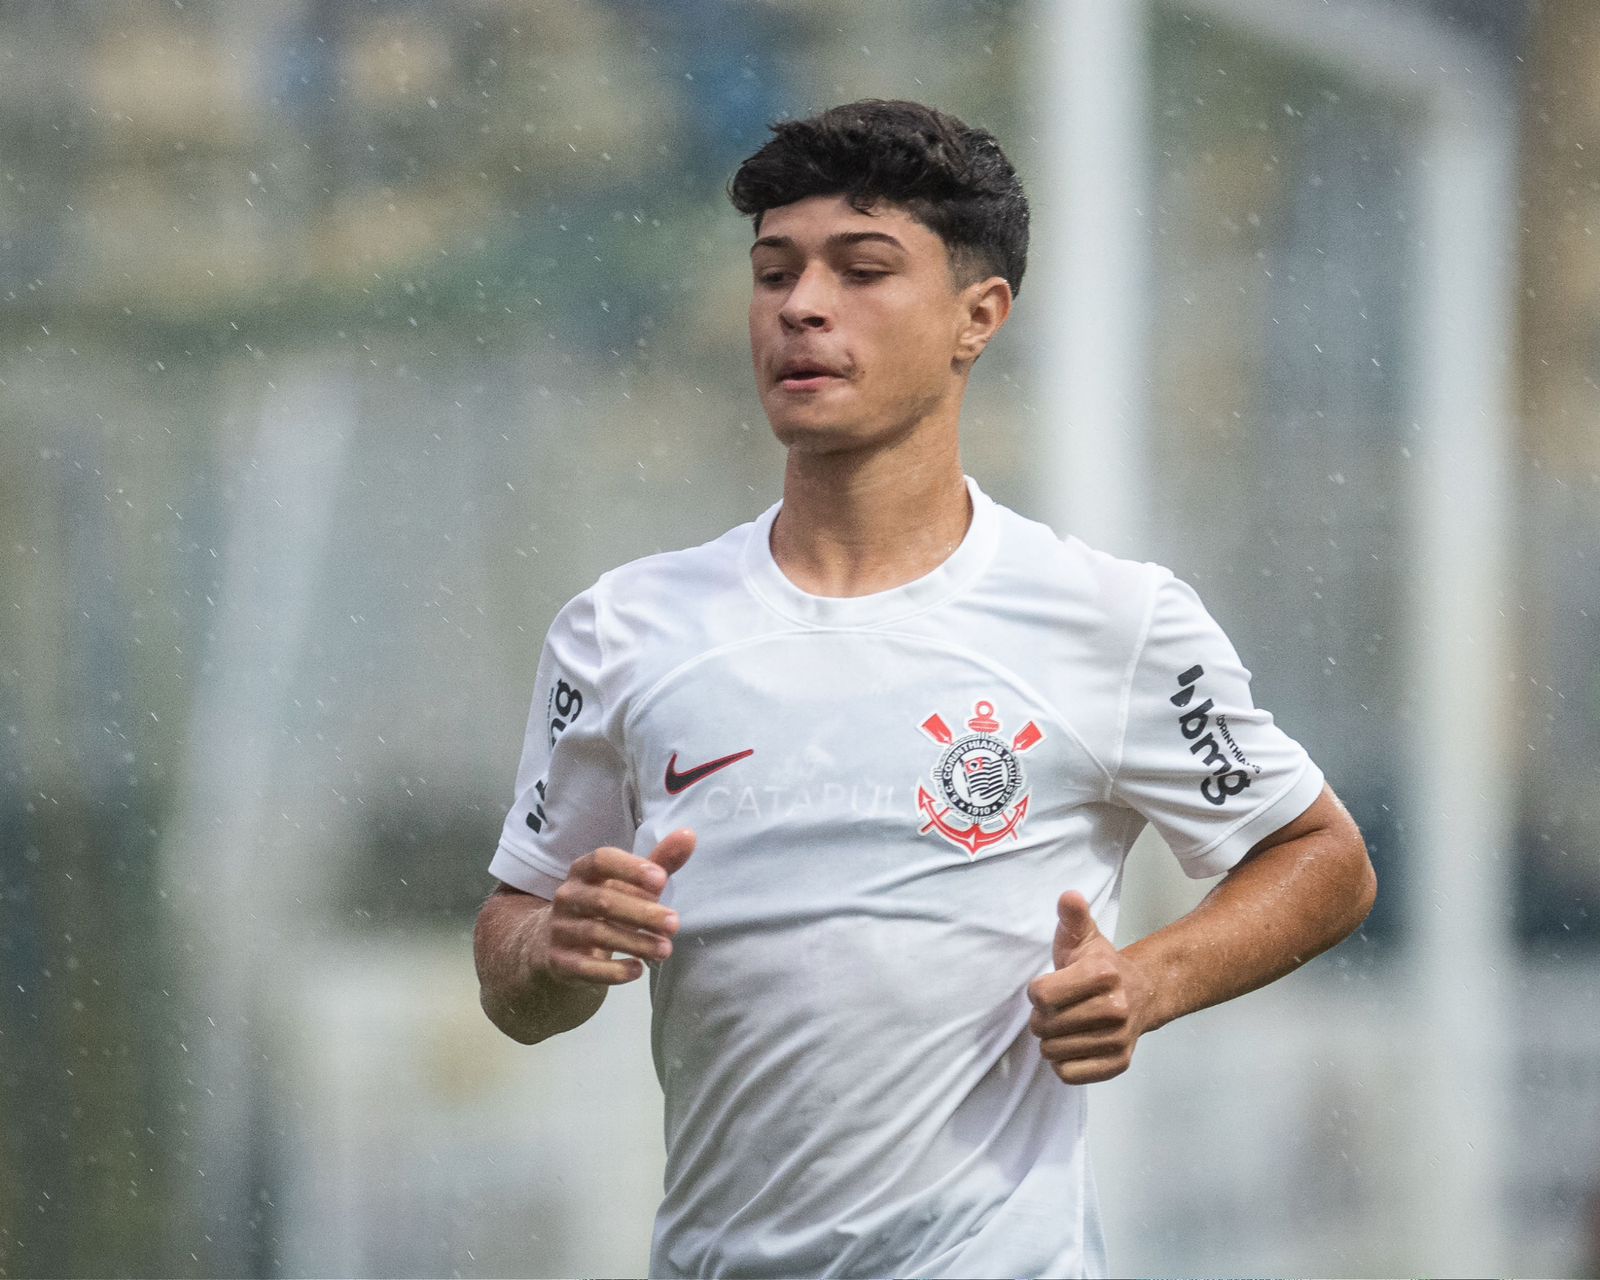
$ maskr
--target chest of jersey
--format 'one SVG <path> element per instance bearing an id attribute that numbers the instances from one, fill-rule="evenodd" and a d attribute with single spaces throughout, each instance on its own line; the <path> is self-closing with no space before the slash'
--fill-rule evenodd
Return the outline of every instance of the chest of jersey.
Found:
<path id="1" fill-rule="evenodd" d="M 1032 882 L 1060 850 L 1078 811 L 1103 795 L 1104 776 L 1050 696 L 1009 665 L 948 639 L 901 633 L 811 630 L 760 637 L 710 653 L 665 678 L 631 715 L 627 735 L 640 802 L 639 853 L 679 826 L 696 830 L 697 854 L 674 880 L 675 906 L 703 927 L 749 925 L 811 913 L 951 910 L 964 891 L 951 872 L 981 875 L 988 900 L 1008 881 Z M 1057 860 L 1047 869 L 1052 882 L 1071 872 Z"/>

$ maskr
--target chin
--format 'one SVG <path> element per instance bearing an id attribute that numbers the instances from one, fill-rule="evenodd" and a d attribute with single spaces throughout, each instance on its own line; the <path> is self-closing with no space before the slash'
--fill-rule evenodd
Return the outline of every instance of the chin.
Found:
<path id="1" fill-rule="evenodd" d="M 829 453 L 847 451 L 869 442 L 856 424 L 811 420 L 798 420 L 790 416 L 773 417 L 769 414 L 769 422 L 775 437 L 784 447 L 814 453 Z"/>

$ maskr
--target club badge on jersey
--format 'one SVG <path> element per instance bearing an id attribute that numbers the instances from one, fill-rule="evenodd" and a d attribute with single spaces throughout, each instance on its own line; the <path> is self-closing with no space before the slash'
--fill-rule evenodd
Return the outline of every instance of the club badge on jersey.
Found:
<path id="1" fill-rule="evenodd" d="M 1020 756 L 1043 740 L 1045 735 L 1031 719 L 1006 742 L 992 702 L 979 699 L 967 724 L 969 732 L 957 738 L 940 714 L 931 714 L 919 727 L 945 749 L 931 768 L 932 790 L 919 782 L 917 797 L 918 809 L 925 819 L 918 834 L 934 833 L 967 851 L 973 859 L 984 849 L 1008 838 L 1016 838 L 1028 811 L 1027 779 Z"/>

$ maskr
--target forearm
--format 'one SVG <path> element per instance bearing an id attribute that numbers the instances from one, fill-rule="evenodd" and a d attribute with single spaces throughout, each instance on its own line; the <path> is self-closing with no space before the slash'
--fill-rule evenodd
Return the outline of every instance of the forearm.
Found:
<path id="1" fill-rule="evenodd" d="M 478 917 L 474 937 L 474 954 L 480 986 L 480 1004 L 492 1023 L 506 1035 L 522 1044 L 533 1044 L 582 1024 L 598 1010 L 607 992 L 603 985 L 563 981 L 552 978 L 545 963 L 551 907 L 547 901 L 522 895 L 496 894 L 486 902 Z"/>
<path id="2" fill-rule="evenodd" d="M 1144 1010 L 1144 1030 L 1152 1030 L 1184 1015 L 1239 996 L 1282 977 L 1349 935 L 1369 913 L 1376 885 L 1365 848 L 1352 822 L 1347 826 L 1318 830 L 1255 852 L 1231 871 L 1191 913 L 1123 950 L 1144 990 L 1136 997 Z"/>

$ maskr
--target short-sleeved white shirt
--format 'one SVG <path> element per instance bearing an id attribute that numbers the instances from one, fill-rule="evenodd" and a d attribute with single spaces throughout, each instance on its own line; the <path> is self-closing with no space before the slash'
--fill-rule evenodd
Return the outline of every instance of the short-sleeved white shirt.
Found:
<path id="1" fill-rule="evenodd" d="M 683 921 L 670 959 L 650 971 L 654 1062 L 665 1096 L 667 1167 L 650 1257 L 652 1275 L 1093 1275 L 1107 1270 L 1085 1143 L 1085 1091 L 1056 1079 L 1028 1028 L 1027 983 L 1049 969 L 1059 893 L 1082 891 L 1104 933 L 1113 934 L 1125 854 L 1149 820 L 1192 877 L 1215 876 L 1309 807 L 1324 785 L 1319 768 L 1251 700 L 1248 670 L 1191 589 L 1160 566 L 1113 558 L 996 504 L 968 479 L 974 515 L 962 545 L 932 573 L 895 589 L 856 598 L 817 598 L 792 585 L 771 557 L 769 535 L 778 506 L 702 547 L 645 558 L 610 572 L 561 610 L 545 641 L 513 803 L 489 871 L 512 886 L 551 898 L 576 856 L 604 844 L 646 855 L 671 830 L 693 827 L 699 846 L 663 895 Z"/>

